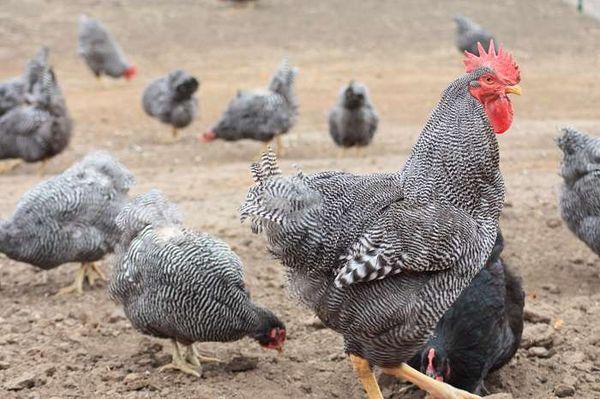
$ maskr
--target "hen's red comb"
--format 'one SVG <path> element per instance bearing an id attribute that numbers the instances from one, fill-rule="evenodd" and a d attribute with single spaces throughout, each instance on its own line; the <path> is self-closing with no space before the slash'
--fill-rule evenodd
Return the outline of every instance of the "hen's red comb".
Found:
<path id="1" fill-rule="evenodd" d="M 493 40 L 490 40 L 489 50 L 486 52 L 481 43 L 478 41 L 478 46 L 479 56 L 472 54 L 465 50 L 465 57 L 463 61 L 465 66 L 466 72 L 469 73 L 483 66 L 487 66 L 493 69 L 497 76 L 506 83 L 512 85 L 518 84 L 520 81 L 520 73 L 519 68 L 511 54 L 503 49 L 501 44 L 498 50 L 498 52 L 496 52 Z"/>

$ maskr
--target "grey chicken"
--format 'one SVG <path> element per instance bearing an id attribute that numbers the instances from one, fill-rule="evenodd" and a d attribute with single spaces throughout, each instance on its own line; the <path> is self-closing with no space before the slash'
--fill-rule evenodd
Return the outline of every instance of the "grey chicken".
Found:
<path id="1" fill-rule="evenodd" d="M 99 21 L 82 14 L 79 18 L 78 45 L 78 53 L 85 61 L 96 77 L 100 79 L 102 75 L 106 75 L 115 78 L 123 77 L 128 80 L 132 79 L 137 74 L 137 70 L 135 66 L 127 61 L 121 48 L 106 27 Z"/>
<path id="2" fill-rule="evenodd" d="M 382 399 L 381 393 L 371 370 L 372 365 L 382 367 L 384 372 L 411 381 L 438 398 L 472 398 L 476 396 L 429 378 L 405 364 L 427 340 L 440 319 L 484 265 L 495 242 L 499 216 L 504 200 L 504 183 L 499 167 L 499 154 L 496 133 L 506 132 L 512 121 L 512 106 L 507 93 L 519 94 L 519 70 L 511 55 L 502 49 L 497 54 L 491 46 L 488 54 L 482 47 L 479 56 L 465 54 L 466 73 L 450 84 L 428 120 L 403 169 L 398 172 L 362 176 L 331 171 L 308 175 L 283 176 L 276 163 L 276 156 L 271 151 L 251 167 L 256 184 L 249 191 L 240 212 L 242 219 L 251 218 L 253 232 L 265 232 L 270 252 L 286 267 L 291 292 L 304 304 L 313 310 L 326 326 L 344 335 L 345 348 L 370 399 Z"/>
<path id="3" fill-rule="evenodd" d="M 558 138 L 557 143 L 563 154 L 563 161 L 560 173 L 563 179 L 563 183 L 560 191 L 559 200 L 560 215 L 570 230 L 594 252 L 600 256 L 600 137 L 589 136 L 572 128 L 562 128 L 562 136 Z"/>
<path id="4" fill-rule="evenodd" d="M 341 90 L 338 103 L 331 111 L 329 115 L 329 131 L 332 138 L 337 145 L 342 147 L 342 151 L 350 147 L 355 147 L 359 149 L 370 144 L 378 127 L 379 118 L 370 100 L 367 88 L 364 84 L 352 80 L 348 85 Z"/>
<path id="5" fill-rule="evenodd" d="M 157 79 L 150 83 L 144 92 L 142 102 L 145 112 L 152 117 L 158 118 L 161 122 L 172 125 L 173 129 L 173 136 L 177 138 L 177 129 L 183 128 L 189 125 L 196 117 L 198 110 L 198 100 L 194 95 L 199 86 L 199 81 L 195 78 L 186 72 L 181 70 L 177 70 L 164 77 Z"/>
<path id="6" fill-rule="evenodd" d="M 12 109 L 0 118 L 0 159 L 19 159 L 29 163 L 43 161 L 39 171 L 42 175 L 48 159 L 60 153 L 66 148 L 70 141 L 73 123 L 66 106 L 65 101 L 52 69 L 47 65 L 38 71 L 38 77 L 27 95 L 27 102 Z"/>
<path id="7" fill-rule="evenodd" d="M 97 278 L 103 278 L 102 272 L 93 262 L 100 260 L 108 253 L 112 252 L 120 237 L 120 233 L 115 222 L 116 217 L 127 200 L 127 194 L 134 181 L 132 174 L 107 152 L 98 152 L 90 154 L 61 174 L 41 183 L 26 193 L 19 202 L 13 215 L 7 220 L 0 220 L 0 252 L 17 261 L 24 262 L 48 270 L 69 262 L 81 262 L 82 266 L 77 275 L 75 283 L 59 292 L 63 294 L 75 291 L 82 293 L 85 278 L 92 286 Z"/>
<path id="8" fill-rule="evenodd" d="M 43 46 L 27 64 L 24 73 L 20 76 L 12 78 L 4 82 L 0 83 L 0 117 L 13 108 L 28 101 L 27 94 L 30 94 L 40 75 L 40 71 L 48 65 L 49 49 Z"/>
<path id="9" fill-rule="evenodd" d="M 428 342 L 409 363 L 431 377 L 448 383 L 455 387 L 479 394 L 487 392 L 484 385 L 484 380 L 489 373 L 499 369 L 509 362 L 519 348 L 523 329 L 523 318 L 524 296 L 521 281 L 504 262 L 500 256 L 503 249 L 503 238 L 499 232 L 494 248 L 485 266 L 474 279 L 469 287 L 464 290 L 457 300 L 438 323 L 433 335 Z"/>
<path id="10" fill-rule="evenodd" d="M 200 361 L 215 360 L 203 358 L 194 350 L 193 343 L 198 341 L 227 342 L 238 340 L 246 336 L 253 338 L 263 347 L 281 350 L 285 340 L 285 326 L 272 312 L 253 303 L 244 285 L 242 263 L 238 256 L 223 242 L 204 233 L 197 233 L 182 226 L 180 213 L 159 191 L 155 190 L 136 198 L 122 210 L 117 219 L 117 223 L 123 234 L 118 253 L 118 258 L 109 286 L 109 295 L 124 306 L 125 313 L 136 329 L 144 334 L 172 340 L 174 344 L 173 361 L 162 369 L 175 369 L 200 377 Z"/>
<path id="11" fill-rule="evenodd" d="M 296 68 L 292 68 L 286 58 L 281 64 L 272 79 L 267 89 L 239 91 L 236 97 L 232 100 L 216 125 L 208 132 L 199 137 L 203 142 L 210 142 L 216 139 L 221 139 L 227 141 L 234 141 L 242 139 L 252 139 L 268 143 L 276 138 L 278 151 L 281 155 L 283 148 L 280 138 L 292 128 L 296 121 L 298 114 L 298 107 L 294 91 L 294 79 L 298 72 Z"/>
<path id="12" fill-rule="evenodd" d="M 454 19 L 457 26 L 456 35 L 456 45 L 461 52 L 467 51 L 468 52 L 477 55 L 478 53 L 478 48 L 477 44 L 480 43 L 486 48 L 488 48 L 490 41 L 494 40 L 493 35 L 467 17 L 458 14 Z"/>

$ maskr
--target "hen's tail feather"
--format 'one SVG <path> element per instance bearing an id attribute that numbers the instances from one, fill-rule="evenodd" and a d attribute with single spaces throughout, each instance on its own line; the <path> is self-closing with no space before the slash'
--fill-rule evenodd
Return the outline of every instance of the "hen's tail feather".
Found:
<path id="1" fill-rule="evenodd" d="M 316 222 L 309 217 L 310 211 L 316 209 L 320 203 L 320 194 L 308 186 L 306 178 L 301 172 L 294 176 L 283 177 L 280 168 L 278 167 L 275 153 L 270 148 L 260 159 L 251 166 L 252 177 L 256 183 L 249 191 L 245 201 L 240 209 L 240 216 L 242 221 L 250 217 L 252 221 L 252 229 L 254 233 L 260 233 L 267 224 L 272 223 L 282 226 L 290 225 L 295 223 L 300 226 L 312 227 L 316 226 Z"/>
<path id="2" fill-rule="evenodd" d="M 126 244 L 141 231 L 148 226 L 151 225 L 156 228 L 181 225 L 182 221 L 182 217 L 175 204 L 168 201 L 161 191 L 155 189 L 148 192 L 135 198 L 122 209 L 116 219 L 116 223 L 123 234 L 123 240 Z"/>

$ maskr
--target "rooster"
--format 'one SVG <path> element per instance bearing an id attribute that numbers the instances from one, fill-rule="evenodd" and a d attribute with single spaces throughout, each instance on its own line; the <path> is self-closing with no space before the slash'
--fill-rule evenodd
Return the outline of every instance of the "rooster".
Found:
<path id="1" fill-rule="evenodd" d="M 409 363 L 431 377 L 448 383 L 455 387 L 479 394 L 486 393 L 484 381 L 488 373 L 499 369 L 509 362 L 516 352 L 520 344 L 523 327 L 524 294 L 520 279 L 513 274 L 500 257 L 503 247 L 502 235 L 499 231 L 496 243 L 486 265 L 438 323 L 433 335 L 426 345 Z"/>
<path id="2" fill-rule="evenodd" d="M 128 63 L 122 50 L 109 31 L 100 21 L 89 18 L 86 14 L 82 14 L 79 18 L 78 47 L 78 53 L 85 61 L 85 62 L 99 80 L 103 74 L 115 78 L 123 77 L 127 80 L 132 79 L 137 73 L 136 67 L 132 64 Z"/>
<path id="3" fill-rule="evenodd" d="M 341 158 L 345 149 L 356 146 L 357 150 L 370 144 L 377 129 L 379 118 L 369 98 L 367 87 L 363 84 L 352 80 L 348 85 L 341 90 L 338 103 L 332 110 L 329 115 L 329 131 L 332 138 L 336 144 L 342 148 Z"/>
<path id="4" fill-rule="evenodd" d="M 594 252 L 600 256 L 600 138 L 587 135 L 572 128 L 564 128 L 561 135 L 556 142 L 563 153 L 563 161 L 560 173 L 563 179 L 563 184 L 560 190 L 559 202 L 560 214 L 570 230 Z"/>
<path id="5" fill-rule="evenodd" d="M 199 377 L 201 373 L 201 361 L 213 361 L 217 359 L 201 357 L 195 350 L 193 343 L 198 341 L 227 342 L 238 340 L 246 336 L 253 338 L 263 347 L 282 351 L 286 334 L 284 325 L 272 312 L 253 303 L 243 281 L 243 267 L 240 259 L 225 243 L 206 234 L 194 232 L 183 227 L 178 210 L 157 189 L 136 198 L 121 210 L 116 222 L 123 234 L 118 253 L 118 259 L 109 286 L 109 295 L 124 305 L 125 313 L 136 329 L 145 334 L 172 340 L 174 345 L 173 361 L 161 369 L 174 369 Z"/>
<path id="6" fill-rule="evenodd" d="M 178 129 L 186 127 L 193 121 L 196 116 L 198 108 L 198 101 L 194 94 L 197 90 L 199 86 L 198 80 L 186 72 L 181 70 L 176 70 L 166 76 L 155 80 L 148 85 L 143 94 L 142 104 L 145 112 L 149 115 L 158 118 L 161 122 L 172 125 L 173 129 L 173 137 L 177 139 Z"/>
<path id="7" fill-rule="evenodd" d="M 294 91 L 294 79 L 298 72 L 296 68 L 292 68 L 286 59 L 281 64 L 271 81 L 267 89 L 239 91 L 236 97 L 232 100 L 216 125 L 209 131 L 200 136 L 199 141 L 210 142 L 216 139 L 220 139 L 228 141 L 234 141 L 242 139 L 252 139 L 268 143 L 276 139 L 278 152 L 282 155 L 283 147 L 281 141 L 281 136 L 289 131 L 295 123 L 298 113 L 298 107 Z"/>
<path id="8" fill-rule="evenodd" d="M 373 366 L 381 367 L 385 373 L 408 380 L 438 398 L 472 398 L 476 396 L 427 377 L 406 364 L 427 340 L 438 322 L 484 265 L 493 248 L 498 228 L 498 220 L 504 200 L 504 183 L 499 167 L 499 153 L 496 135 L 509 129 L 514 114 L 508 93 L 520 94 L 520 72 L 512 56 L 501 48 L 496 52 L 492 42 L 488 53 L 479 45 L 479 56 L 465 52 L 466 73 L 450 84 L 432 113 L 402 170 L 398 172 L 362 176 L 332 171 L 309 175 L 283 176 L 271 151 L 251 167 L 255 184 L 249 191 L 240 211 L 242 221 L 250 217 L 253 231 L 266 233 L 270 252 L 285 265 L 291 291 L 300 301 L 313 310 L 325 325 L 343 335 L 346 351 L 370 399 L 382 399 L 381 393 L 372 371 Z"/>
<path id="9" fill-rule="evenodd" d="M 474 54 L 478 54 L 478 43 L 482 43 L 485 47 L 489 46 L 489 43 L 494 40 L 493 35 L 467 17 L 458 14 L 454 19 L 457 28 L 456 33 L 456 44 L 458 49 L 462 52 L 467 51 Z"/>

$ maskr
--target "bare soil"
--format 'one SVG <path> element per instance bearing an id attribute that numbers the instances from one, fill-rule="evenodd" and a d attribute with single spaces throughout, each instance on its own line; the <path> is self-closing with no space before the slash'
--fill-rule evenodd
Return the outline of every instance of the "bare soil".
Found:
<path id="1" fill-rule="evenodd" d="M 285 139 L 289 154 L 280 162 L 287 172 L 297 163 L 307 172 L 338 168 L 360 173 L 400 169 L 429 112 L 448 83 L 462 72 L 461 55 L 454 49 L 452 16 L 459 11 L 486 25 L 513 51 L 522 69 L 523 96 L 514 100 L 516 116 L 512 130 L 500 137 L 502 166 L 509 195 L 501 223 L 508 244 L 503 257 L 522 275 L 528 296 L 527 344 L 507 367 L 489 379 L 488 388 L 493 392 L 510 392 L 517 398 L 554 398 L 555 394 L 600 399 L 600 260 L 561 223 L 557 209 L 559 153 L 554 144 L 557 128 L 566 124 L 600 134 L 599 22 L 558 0 L 499 1 L 351 0 L 260 0 L 256 6 L 235 8 L 218 0 L 177 1 L 108 0 L 104 1 L 3 0 L 0 4 L 0 79 L 16 75 L 39 45 L 46 44 L 52 48 L 52 59 L 77 126 L 72 144 L 66 152 L 50 162 L 47 174 L 57 174 L 93 148 L 109 149 L 138 176 L 134 194 L 158 187 L 181 206 L 189 226 L 227 240 L 245 261 L 248 285 L 257 301 L 274 309 L 288 324 L 289 338 L 284 355 L 263 350 L 248 339 L 232 344 L 198 344 L 201 352 L 224 359 L 225 364 L 205 365 L 203 379 L 156 370 L 169 359 L 169 343 L 137 334 L 107 297 L 104 286 L 88 290 L 83 296 L 54 297 L 55 292 L 72 281 L 77 265 L 66 265 L 47 272 L 0 257 L 0 398 L 16 398 L 363 398 L 364 394 L 343 354 L 341 337 L 315 324 L 311 313 L 295 304 L 286 294 L 282 268 L 266 254 L 264 242 L 239 223 L 237 210 L 251 181 L 248 166 L 262 146 L 254 142 L 200 144 L 194 137 L 212 124 L 237 89 L 263 86 L 284 54 L 302 69 L 297 82 L 301 109 L 300 122 Z M 336 162 L 337 151 L 328 136 L 325 115 L 335 101 L 339 87 L 353 77 L 367 83 L 382 120 L 376 139 L 361 158 L 352 156 Z M 175 68 L 184 68 L 201 78 L 201 118 L 185 131 L 182 140 L 170 143 L 170 129 L 143 114 L 140 95 L 148 81 Z M 99 85 L 76 54 L 76 19 L 82 11 L 104 20 L 141 72 L 133 82 L 112 81 Z M 24 192 L 42 180 L 35 165 L 26 165 L 0 177 L 0 217 L 7 218 Z M 421 394 L 386 380 L 384 391 L 387 398 L 417 398 Z M 240 355 L 259 359 L 248 371 L 234 371 Z M 110 257 L 101 264 L 109 272 Z"/>

